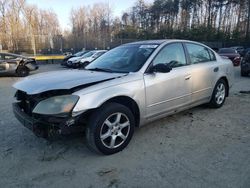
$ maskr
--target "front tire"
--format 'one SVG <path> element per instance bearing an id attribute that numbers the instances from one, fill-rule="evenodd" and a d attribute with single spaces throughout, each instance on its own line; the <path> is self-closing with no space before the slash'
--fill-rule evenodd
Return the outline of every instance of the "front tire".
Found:
<path id="1" fill-rule="evenodd" d="M 108 155 L 116 153 L 123 150 L 129 143 L 133 135 L 134 131 L 135 123 L 135 119 L 130 109 L 123 105 L 116 103 L 109 103 L 104 105 L 95 111 L 90 117 L 86 131 L 86 136 L 87 144 L 90 149 L 103 154 Z"/>
<path id="2" fill-rule="evenodd" d="M 17 72 L 17 76 L 22 77 L 28 76 L 29 74 L 29 69 L 25 66 L 19 66 L 17 69 L 16 74 Z"/>
<path id="3" fill-rule="evenodd" d="M 225 80 L 221 79 L 216 83 L 214 90 L 213 91 L 213 92 L 211 100 L 209 103 L 209 106 L 213 108 L 220 108 L 224 103 L 226 98 L 226 94 L 228 90 L 227 84 L 226 84 Z"/>

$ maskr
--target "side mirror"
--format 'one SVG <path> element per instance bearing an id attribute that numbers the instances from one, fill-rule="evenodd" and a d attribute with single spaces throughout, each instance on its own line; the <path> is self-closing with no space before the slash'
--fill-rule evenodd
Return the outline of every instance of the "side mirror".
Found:
<path id="1" fill-rule="evenodd" d="M 167 64 L 158 64 L 156 65 L 155 65 L 151 67 L 149 72 L 151 73 L 156 72 L 163 73 L 167 73 L 171 71 L 173 69 Z"/>

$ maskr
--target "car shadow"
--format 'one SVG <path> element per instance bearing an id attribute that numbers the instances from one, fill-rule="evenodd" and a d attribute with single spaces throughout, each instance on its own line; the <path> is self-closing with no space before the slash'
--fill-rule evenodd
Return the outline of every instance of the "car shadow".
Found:
<path id="1" fill-rule="evenodd" d="M 91 151 L 88 149 L 87 144 L 85 138 L 85 133 L 83 132 L 81 133 L 76 133 L 68 135 L 60 135 L 53 137 L 45 142 L 49 149 L 50 148 L 65 148 L 61 150 L 63 150 L 63 153 L 60 149 L 59 152 L 60 154 L 64 154 L 69 151 L 74 152 L 75 155 L 99 156 L 101 156 L 99 153 Z M 168 124 L 172 124 L 174 120 L 174 122 L 178 122 L 183 121 L 184 118 L 189 118 L 190 122 L 194 121 L 194 115 L 196 112 L 207 111 L 210 109 L 205 105 L 200 105 L 200 106 L 189 109 L 166 117 L 149 123 L 139 128 L 136 128 L 134 137 L 135 139 L 137 134 L 145 134 L 146 137 L 152 129 L 159 129 L 163 126 L 165 126 Z M 43 161 L 49 160 L 53 160 L 50 158 L 58 158 L 58 152 L 52 150 L 50 153 L 49 157 L 44 157 Z M 55 157 L 51 157 L 51 153 L 55 153 L 52 155 Z M 131 144 L 133 144 L 134 140 L 133 138 Z M 45 150 L 46 152 L 46 147 Z"/>

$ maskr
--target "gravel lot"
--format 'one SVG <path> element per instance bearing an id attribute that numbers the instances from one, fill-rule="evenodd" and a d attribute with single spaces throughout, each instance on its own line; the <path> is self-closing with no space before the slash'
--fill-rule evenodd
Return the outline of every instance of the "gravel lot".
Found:
<path id="1" fill-rule="evenodd" d="M 128 147 L 120 153 L 110 156 L 102 156 L 94 154 L 87 149 L 82 135 L 61 139 L 51 143 L 43 139 L 35 137 L 32 132 L 23 127 L 14 117 L 11 105 L 15 90 L 10 86 L 20 78 L 13 77 L 0 77 L 0 187 L 71 187 L 84 187 L 88 188 L 101 187 L 189 187 L 193 188 L 198 187 L 250 187 L 250 94 L 241 94 L 240 90 L 250 91 L 250 78 L 240 78 L 239 68 L 235 68 L 236 77 L 234 86 L 231 91 L 230 96 L 223 107 L 219 109 L 210 109 L 202 106 L 191 109 L 155 122 L 136 130 L 134 137 Z M 42 65 L 39 72 L 61 69 L 59 65 Z"/>

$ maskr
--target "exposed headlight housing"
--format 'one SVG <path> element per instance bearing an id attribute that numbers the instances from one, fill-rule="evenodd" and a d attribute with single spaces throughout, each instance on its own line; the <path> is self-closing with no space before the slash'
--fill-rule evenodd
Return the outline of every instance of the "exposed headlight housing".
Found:
<path id="1" fill-rule="evenodd" d="M 76 104 L 79 99 L 79 96 L 73 95 L 60 95 L 62 96 L 57 96 L 46 99 L 38 103 L 34 109 L 33 108 L 33 113 L 45 115 L 53 115 L 64 116 L 69 114 L 72 110 Z"/>

